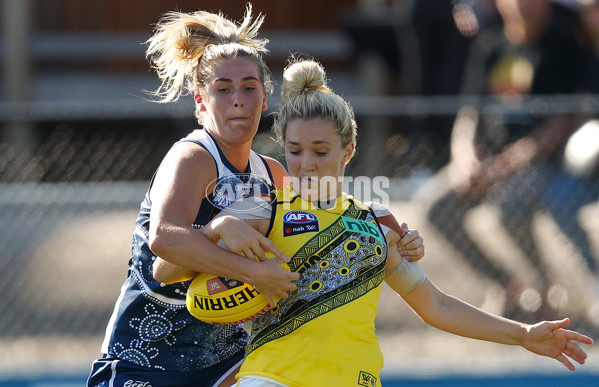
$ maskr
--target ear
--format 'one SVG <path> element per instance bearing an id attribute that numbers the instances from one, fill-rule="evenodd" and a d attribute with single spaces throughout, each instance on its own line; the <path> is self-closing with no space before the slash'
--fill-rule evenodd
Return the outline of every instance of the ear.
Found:
<path id="1" fill-rule="evenodd" d="M 355 147 L 355 143 L 356 142 L 352 141 L 345 147 L 344 152 L 343 160 L 344 165 L 347 165 L 352 158 L 354 154 Z"/>
<path id="2" fill-rule="evenodd" d="M 205 108 L 202 102 L 203 100 L 200 94 L 196 94 L 194 95 L 194 99 L 197 109 L 198 107 L 200 111 L 205 111 Z"/>
<path id="3" fill-rule="evenodd" d="M 262 111 L 266 111 L 268 108 L 267 101 L 267 97 L 266 93 L 264 93 L 263 98 Z"/>

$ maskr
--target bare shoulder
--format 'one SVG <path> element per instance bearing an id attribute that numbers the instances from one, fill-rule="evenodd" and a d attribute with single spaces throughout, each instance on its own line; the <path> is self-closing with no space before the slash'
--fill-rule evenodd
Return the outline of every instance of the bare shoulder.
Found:
<path id="1" fill-rule="evenodd" d="M 215 160 L 210 153 L 200 145 L 190 142 L 181 142 L 174 145 L 169 151 L 162 161 L 158 169 L 152 189 L 151 195 L 154 196 L 155 192 L 165 190 L 164 194 L 170 192 L 185 193 L 188 195 L 196 196 L 201 192 L 200 200 L 213 183 L 217 177 L 217 172 Z"/>
<path id="2" fill-rule="evenodd" d="M 185 141 L 173 145 L 165 157 L 163 163 L 179 165 L 188 163 L 195 164 L 199 164 L 205 167 L 213 166 L 215 171 L 216 165 L 213 156 L 203 147 L 195 143 L 189 141 Z"/>

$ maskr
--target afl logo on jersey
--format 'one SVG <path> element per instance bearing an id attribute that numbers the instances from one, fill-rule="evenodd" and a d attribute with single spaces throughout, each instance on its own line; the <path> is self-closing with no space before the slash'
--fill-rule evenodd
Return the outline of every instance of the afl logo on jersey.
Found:
<path id="1" fill-rule="evenodd" d="M 309 212 L 296 210 L 288 212 L 283 215 L 283 225 L 284 237 L 288 236 L 295 235 L 307 232 L 319 232 L 319 227 L 318 220 L 317 216 Z"/>
<path id="2" fill-rule="evenodd" d="M 284 214 L 283 219 L 284 222 L 288 223 L 303 224 L 313 222 L 317 220 L 317 217 L 313 214 L 308 212 L 302 211 L 291 211 Z"/>

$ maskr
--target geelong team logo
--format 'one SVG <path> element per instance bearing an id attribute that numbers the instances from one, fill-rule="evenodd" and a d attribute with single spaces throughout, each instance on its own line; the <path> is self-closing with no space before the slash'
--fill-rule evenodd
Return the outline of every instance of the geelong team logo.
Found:
<path id="1" fill-rule="evenodd" d="M 305 211 L 297 210 L 293 210 L 295 211 L 290 211 L 284 214 L 283 219 L 283 226 L 284 237 L 288 236 L 295 235 L 307 232 L 319 232 L 319 225 L 317 216 L 312 213 Z"/>
<path id="2" fill-rule="evenodd" d="M 274 187 L 264 178 L 260 176 L 252 174 L 227 174 L 216 179 L 212 193 L 206 197 L 216 208 L 223 209 L 228 207 L 234 202 L 239 199 L 254 196 L 262 197 L 267 196 Z"/>

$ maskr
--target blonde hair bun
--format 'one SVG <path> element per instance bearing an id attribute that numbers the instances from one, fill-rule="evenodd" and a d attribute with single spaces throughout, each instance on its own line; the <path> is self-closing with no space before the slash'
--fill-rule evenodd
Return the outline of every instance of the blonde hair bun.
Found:
<path id="1" fill-rule="evenodd" d="M 329 120 L 334 123 L 341 138 L 341 142 L 343 146 L 356 142 L 357 134 L 357 126 L 352 106 L 343 99 L 343 98 L 332 91 L 327 85 L 326 73 L 324 67 L 313 59 L 299 59 L 292 57 L 284 71 L 281 95 L 283 102 L 275 114 L 272 130 L 281 144 L 285 143 L 287 126 L 290 121 L 297 119 L 315 119 Z"/>
<path id="2" fill-rule="evenodd" d="M 283 101 L 288 101 L 295 96 L 312 91 L 317 91 L 329 94 L 332 92 L 327 85 L 325 69 L 321 64 L 312 60 L 297 61 L 289 65 L 284 71 L 282 89 L 282 97 Z"/>

